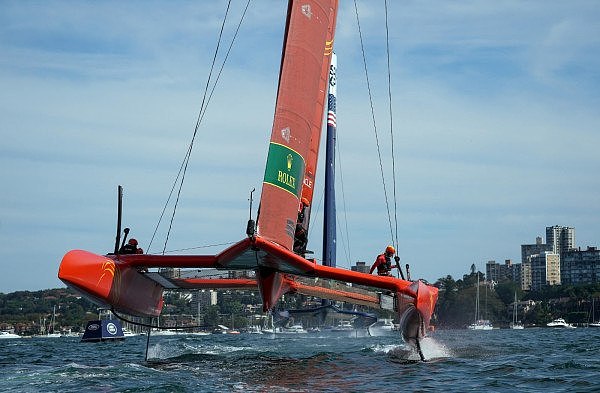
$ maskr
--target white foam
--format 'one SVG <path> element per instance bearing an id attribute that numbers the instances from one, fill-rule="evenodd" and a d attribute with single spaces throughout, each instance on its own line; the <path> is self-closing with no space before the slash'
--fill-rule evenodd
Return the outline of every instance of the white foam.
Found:
<path id="1" fill-rule="evenodd" d="M 374 352 L 383 353 L 395 359 L 411 361 L 419 361 L 421 359 L 416 349 L 413 345 L 404 342 L 399 344 L 378 344 L 371 348 Z M 452 354 L 447 347 L 430 337 L 420 340 L 420 346 L 425 360 L 431 360 L 452 357 Z"/>
<path id="2" fill-rule="evenodd" d="M 424 337 L 420 342 L 421 349 L 424 356 L 426 360 L 454 357 L 449 349 L 444 345 L 438 342 L 432 337 Z"/>

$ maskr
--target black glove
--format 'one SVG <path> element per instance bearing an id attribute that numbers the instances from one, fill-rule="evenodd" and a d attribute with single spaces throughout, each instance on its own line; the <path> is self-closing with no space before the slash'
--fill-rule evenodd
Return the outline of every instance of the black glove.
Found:
<path id="1" fill-rule="evenodd" d="M 397 264 L 400 260 L 400 257 L 396 255 L 394 258 L 394 259 Z"/>

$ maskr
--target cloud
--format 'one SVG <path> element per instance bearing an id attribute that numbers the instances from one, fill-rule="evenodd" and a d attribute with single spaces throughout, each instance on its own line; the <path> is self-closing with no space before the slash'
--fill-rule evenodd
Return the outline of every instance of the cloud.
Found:
<path id="1" fill-rule="evenodd" d="M 575 226 L 579 245 L 596 245 L 600 162 L 595 151 L 599 141 L 598 7 L 592 2 L 549 3 L 545 2 L 428 2 L 390 3 L 389 27 L 397 201 L 388 206 L 397 208 L 400 257 L 414 265 L 412 274 L 432 280 L 450 274 L 459 278 L 474 263 L 482 269 L 486 260 L 520 259 L 520 243 L 530 243 L 551 224 Z M 0 262 L 17 267 L 0 279 L 0 291 L 54 287 L 59 259 L 71 247 L 106 253 L 114 239 L 117 184 L 125 185 L 125 221 L 144 247 L 148 244 L 194 130 L 225 6 L 220 3 L 157 2 L 33 3 L 0 3 L 0 139 Z M 194 148 L 168 249 L 236 241 L 244 234 L 249 192 L 254 186 L 259 195 L 274 110 L 286 5 L 275 1 L 251 5 L 195 141 Z M 339 56 L 338 117 L 338 213 L 340 266 L 370 260 L 391 240 L 353 2 L 341 2 L 335 48 Z M 358 2 L 388 197 L 394 192 L 391 163 L 384 13 L 372 2 Z M 242 12 L 243 3 L 233 4 L 217 62 L 217 70 Z M 316 209 L 308 246 L 320 256 L 321 210 Z M 163 227 L 151 249 L 162 249 Z"/>

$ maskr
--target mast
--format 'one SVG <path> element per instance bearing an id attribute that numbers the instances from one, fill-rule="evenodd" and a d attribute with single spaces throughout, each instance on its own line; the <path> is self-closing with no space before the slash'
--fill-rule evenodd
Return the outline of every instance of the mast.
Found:
<path id="1" fill-rule="evenodd" d="M 334 52 L 332 54 L 329 75 L 329 87 L 328 102 L 327 125 L 325 166 L 325 192 L 323 242 L 323 265 L 336 267 L 336 214 L 335 191 L 335 152 L 336 130 L 337 75 L 337 58 Z"/>
<path id="2" fill-rule="evenodd" d="M 476 299 L 476 310 L 475 321 L 477 322 L 479 319 L 479 279 L 479 271 L 477 274 L 477 280 Z"/>

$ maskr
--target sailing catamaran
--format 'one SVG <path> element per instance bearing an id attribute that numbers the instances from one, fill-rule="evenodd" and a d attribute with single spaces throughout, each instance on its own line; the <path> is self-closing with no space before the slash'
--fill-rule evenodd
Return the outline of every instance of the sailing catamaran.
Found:
<path id="1" fill-rule="evenodd" d="M 411 281 L 388 276 L 377 276 L 336 267 L 334 259 L 322 264 L 305 257 L 304 249 L 294 246 L 299 227 L 308 233 L 327 88 L 333 81 L 329 78 L 338 4 L 338 0 L 290 0 L 288 6 L 276 106 L 256 223 L 250 216 L 244 239 L 215 255 L 177 255 L 119 254 L 120 226 L 118 227 L 114 253 L 99 255 L 83 250 L 72 250 L 63 257 L 58 274 L 59 278 L 91 299 L 116 311 L 138 316 L 158 317 L 163 309 L 163 290 L 220 288 L 259 289 L 264 311 L 271 311 L 284 293 L 295 293 L 396 311 L 399 330 L 406 341 L 415 344 L 422 358 L 418 341 L 427 333 L 438 294 L 438 289 L 419 280 Z M 166 277 L 148 268 L 182 268 L 254 271 L 253 277 L 220 279 Z M 327 285 L 332 281 L 369 287 L 370 291 L 356 290 L 350 285 Z"/>

